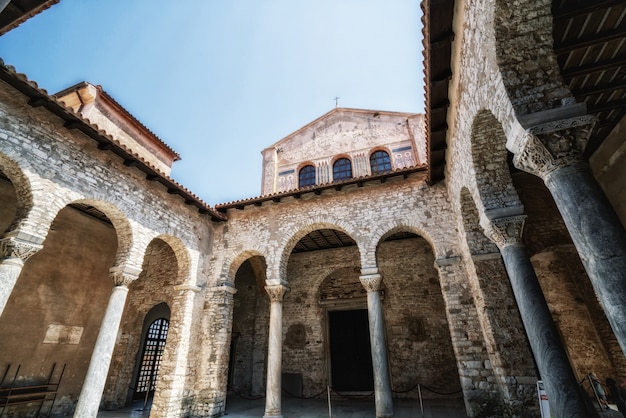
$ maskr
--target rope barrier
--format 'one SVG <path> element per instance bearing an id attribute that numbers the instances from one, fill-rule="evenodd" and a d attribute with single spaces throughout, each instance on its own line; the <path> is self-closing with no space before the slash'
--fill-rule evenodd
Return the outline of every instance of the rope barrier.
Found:
<path id="1" fill-rule="evenodd" d="M 305 400 L 318 398 L 329 390 L 333 393 L 342 398 L 349 399 L 366 399 L 370 398 L 374 395 L 374 391 L 364 394 L 346 394 L 336 390 L 330 386 L 313 395 L 309 396 L 301 396 L 292 393 L 283 387 L 282 391 L 288 395 L 295 398 Z M 447 396 L 457 394 L 462 392 L 461 389 L 451 392 L 443 392 L 418 383 L 406 390 L 392 390 L 393 393 L 400 394 L 404 394 L 417 389 L 423 390 L 427 390 L 435 394 Z M 247 400 L 258 400 L 264 398 L 266 395 L 261 395 L 254 397 L 245 395 L 231 386 L 230 390 L 236 395 Z"/>

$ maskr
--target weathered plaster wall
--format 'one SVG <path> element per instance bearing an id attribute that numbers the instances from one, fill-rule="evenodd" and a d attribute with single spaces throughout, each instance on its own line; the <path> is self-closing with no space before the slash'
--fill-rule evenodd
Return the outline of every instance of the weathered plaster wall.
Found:
<path id="1" fill-rule="evenodd" d="M 53 364 L 57 364 L 54 380 L 58 379 L 62 366 L 66 367 L 55 405 L 55 413 L 72 410 L 80 392 L 113 283 L 109 276 L 108 270 L 114 259 L 117 243 L 115 232 L 111 226 L 68 207 L 58 214 L 44 243 L 44 248 L 28 260 L 0 319 L 0 353 L 0 368 L 4 369 L 10 364 L 11 368 L 4 384 L 9 384 L 20 365 L 17 384 L 28 384 L 45 382 Z M 25 409 L 19 408 L 17 417 Z"/>
<path id="2" fill-rule="evenodd" d="M 306 163 L 315 165 L 317 185 L 332 182 L 333 162 L 341 156 L 349 158 L 352 163 L 353 177 L 359 177 L 371 174 L 369 155 L 376 150 L 385 150 L 389 155 L 394 169 L 421 165 L 425 163 L 425 145 L 422 115 L 398 114 L 386 112 L 366 111 L 346 109 L 335 109 L 322 117 L 264 151 L 262 195 L 298 189 L 298 171 Z"/>

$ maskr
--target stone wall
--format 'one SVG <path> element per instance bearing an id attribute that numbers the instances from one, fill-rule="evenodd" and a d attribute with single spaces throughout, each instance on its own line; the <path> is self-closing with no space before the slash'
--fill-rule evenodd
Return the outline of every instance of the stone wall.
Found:
<path id="1" fill-rule="evenodd" d="M 167 415 L 173 408 L 180 410 L 186 395 L 188 357 L 192 325 L 201 320 L 192 316 L 197 299 L 176 286 L 202 284 L 208 280 L 214 226 L 207 218 L 159 183 L 149 181 L 143 173 L 108 151 L 98 149 L 95 142 L 78 131 L 65 128 L 62 121 L 45 109 L 28 106 L 25 98 L 2 81 L 0 87 L 0 170 L 10 181 L 0 180 L 3 199 L 0 223 L 9 233 L 40 237 L 44 248 L 27 260 L 7 302 L 8 307 L 0 318 L 0 330 L 4 337 L 2 366 L 23 364 L 19 374 L 20 381 L 32 381 L 48 373 L 52 362 L 67 363 L 63 386 L 55 404 L 56 412 L 71 413 L 78 397 L 113 284 L 109 271 L 111 267 L 145 269 L 137 283 L 148 281 L 149 285 L 132 285 L 128 297 L 127 317 L 123 317 L 124 330 L 114 357 L 111 378 L 105 392 L 106 405 L 118 407 L 126 401 L 144 316 L 152 305 L 165 301 L 171 305 L 174 330 L 168 340 L 163 368 L 174 380 L 158 385 L 155 410 L 161 407 Z M 83 208 L 95 208 L 100 220 L 68 206 L 79 202 Z M 29 331 L 21 329 L 26 323 Z"/>

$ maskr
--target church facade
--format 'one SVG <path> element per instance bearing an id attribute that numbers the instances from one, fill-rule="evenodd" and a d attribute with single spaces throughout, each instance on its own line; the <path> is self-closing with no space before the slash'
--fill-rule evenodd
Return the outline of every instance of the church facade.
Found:
<path id="1" fill-rule="evenodd" d="M 538 380 L 545 386 L 553 417 L 587 417 L 595 414 L 586 380 L 588 373 L 626 380 L 626 159 L 623 121 L 626 69 L 619 65 L 626 35 L 618 31 L 626 6 L 540 1 L 423 0 L 426 114 L 336 108 L 262 151 L 261 196 L 211 207 L 168 176 L 178 155 L 99 87 L 84 82 L 51 96 L 6 63 L 0 65 L 0 349 L 0 415 L 33 416 L 42 411 L 58 416 L 95 417 L 99 409 L 118 409 L 134 400 L 152 400 L 152 417 L 216 417 L 224 415 L 228 393 L 266 397 L 265 417 L 282 417 L 281 393 L 307 397 L 328 393 L 374 393 L 377 417 L 393 417 L 395 399 L 425 397 L 463 400 L 468 416 L 539 417 Z M 22 402 L 3 388 L 54 387 L 54 402 Z M 6 23 L 12 4 L 0 12 L 3 31 L 52 3 L 42 1 L 38 8 Z M 595 35 L 568 30 L 582 20 L 597 25 Z"/>

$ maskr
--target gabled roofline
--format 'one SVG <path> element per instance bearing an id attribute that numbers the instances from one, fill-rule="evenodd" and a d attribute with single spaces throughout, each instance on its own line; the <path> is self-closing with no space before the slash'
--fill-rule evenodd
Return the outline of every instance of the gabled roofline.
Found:
<path id="1" fill-rule="evenodd" d="M 343 112 L 348 113 L 373 114 L 374 116 L 379 115 L 402 116 L 400 117 L 411 118 L 422 115 L 417 113 L 386 111 L 362 109 L 336 107 L 314 120 L 276 142 L 270 146 L 262 150 L 262 153 L 276 147 L 287 140 L 306 130 L 312 126 L 336 113 Z"/>
<path id="2" fill-rule="evenodd" d="M 187 189 L 157 169 L 141 157 L 106 133 L 77 114 L 50 95 L 44 90 L 39 88 L 37 84 L 28 80 L 25 75 L 17 73 L 13 67 L 5 65 L 2 59 L 0 59 L 0 80 L 5 82 L 28 98 L 28 104 L 33 107 L 42 107 L 64 121 L 64 127 L 69 130 L 76 129 L 98 143 L 98 149 L 104 152 L 110 151 L 122 158 L 125 166 L 133 166 L 145 173 L 147 180 L 160 183 L 167 188 L 167 193 L 176 194 L 182 197 L 186 205 L 195 206 L 201 214 L 208 214 L 212 221 L 219 222 L 227 219 L 223 214 L 216 211 Z"/>
<path id="3" fill-rule="evenodd" d="M 122 115 L 141 132 L 152 140 L 171 157 L 173 161 L 178 161 L 181 159 L 179 154 L 175 151 L 148 128 L 129 112 L 110 95 L 105 91 L 101 85 L 95 85 L 85 81 L 83 81 L 52 95 L 56 100 L 70 93 L 75 92 L 84 87 L 92 86 L 97 90 L 98 94 L 97 100 L 101 100 L 105 103 L 114 108 L 118 113 Z"/>

